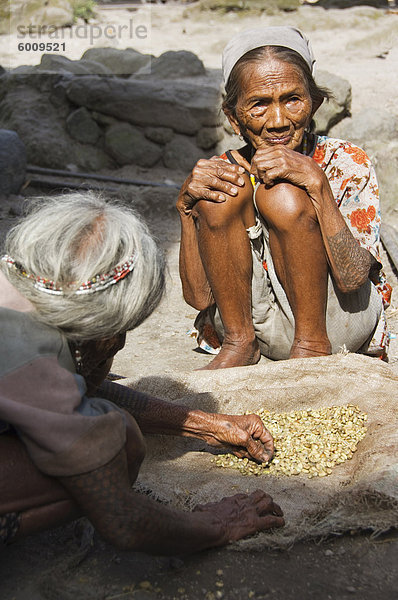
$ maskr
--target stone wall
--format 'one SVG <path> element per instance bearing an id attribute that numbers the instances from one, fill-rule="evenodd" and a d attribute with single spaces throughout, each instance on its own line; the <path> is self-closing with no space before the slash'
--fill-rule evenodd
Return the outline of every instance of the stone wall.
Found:
<path id="1" fill-rule="evenodd" d="M 207 71 L 198 56 L 188 51 L 167 52 L 158 57 L 142 54 L 132 49 L 94 48 L 86 51 L 80 61 L 72 61 L 60 55 L 43 55 L 40 65 L 33 67 L 19 67 L 0 76 L 0 127 L 16 131 L 26 146 L 29 163 L 49 168 L 68 168 L 92 171 L 132 164 L 147 168 L 159 165 L 182 171 L 189 171 L 198 159 L 222 152 L 241 143 L 233 134 L 220 108 L 222 99 L 221 74 L 218 70 Z M 323 133 L 349 113 L 350 97 L 350 84 L 320 70 L 318 74 L 321 84 L 332 87 L 335 93 L 335 99 L 320 109 L 317 118 L 318 131 Z"/>

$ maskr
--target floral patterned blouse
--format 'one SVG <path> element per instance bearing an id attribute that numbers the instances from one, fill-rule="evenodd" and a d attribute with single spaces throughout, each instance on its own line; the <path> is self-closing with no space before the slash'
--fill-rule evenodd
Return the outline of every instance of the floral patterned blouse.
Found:
<path id="1" fill-rule="evenodd" d="M 312 157 L 324 171 L 327 177 L 337 204 L 345 220 L 353 235 L 361 246 L 365 248 L 380 262 L 380 226 L 381 222 L 378 184 L 374 169 L 368 156 L 362 149 L 349 142 L 324 136 L 316 136 L 314 151 L 309 153 Z M 379 355 L 385 355 L 389 340 L 385 316 L 383 311 L 368 352 Z M 386 281 L 384 273 L 380 269 L 378 282 L 375 287 L 382 296 L 385 309 L 390 303 L 392 288 Z"/>

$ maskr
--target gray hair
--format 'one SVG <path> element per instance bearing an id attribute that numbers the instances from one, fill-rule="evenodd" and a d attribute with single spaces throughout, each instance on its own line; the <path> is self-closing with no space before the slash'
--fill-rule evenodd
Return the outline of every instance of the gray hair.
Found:
<path id="1" fill-rule="evenodd" d="M 105 200 L 98 195 L 90 192 L 42 198 L 33 202 L 29 214 L 9 232 L 5 244 L 5 251 L 30 275 L 51 280 L 66 290 L 62 295 L 50 295 L 36 288 L 32 282 L 18 270 L 9 268 L 1 262 L 1 268 L 10 281 L 34 306 L 36 318 L 50 326 L 58 328 L 71 340 L 104 339 L 136 327 L 150 315 L 159 303 L 165 288 L 165 263 L 163 255 L 143 222 L 128 207 Z M 91 280 L 97 275 L 110 272 L 118 265 L 130 259 L 134 254 L 134 269 L 116 284 L 96 293 L 80 295 L 67 291 L 70 282 L 85 282 Z"/>

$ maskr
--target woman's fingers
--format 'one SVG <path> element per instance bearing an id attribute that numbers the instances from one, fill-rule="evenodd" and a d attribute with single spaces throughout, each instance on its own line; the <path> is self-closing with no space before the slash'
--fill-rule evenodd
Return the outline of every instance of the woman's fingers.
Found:
<path id="1" fill-rule="evenodd" d="M 208 160 L 202 159 L 197 162 L 192 172 L 192 177 L 190 185 L 191 188 L 190 193 L 204 197 L 201 194 L 204 188 L 217 191 L 224 192 L 230 195 L 235 195 L 239 192 L 236 186 L 242 187 L 245 182 L 243 177 L 244 169 L 240 166 L 232 164 L 220 158 L 213 158 Z"/>
<path id="2" fill-rule="evenodd" d="M 177 203 L 177 208 L 180 213 L 190 214 L 197 201 L 204 200 L 219 203 L 225 202 L 229 197 L 233 197 L 237 195 L 240 187 L 245 186 L 245 180 L 243 176 L 244 168 L 238 165 L 232 164 L 225 160 L 218 157 L 213 157 L 210 159 L 200 159 L 193 169 L 191 174 L 183 184 Z"/>
<path id="3" fill-rule="evenodd" d="M 219 191 L 205 187 L 198 187 L 193 185 L 192 186 L 188 186 L 187 191 L 192 201 L 192 202 L 188 205 L 192 207 L 197 201 L 202 200 L 206 200 L 216 202 L 225 202 L 227 198 L 225 194 L 229 194 L 228 189 L 224 190 Z M 223 191 L 226 193 L 221 193 Z"/>
<path id="4" fill-rule="evenodd" d="M 273 503 L 273 511 L 272 509 L 273 514 L 277 515 L 278 516 L 283 516 L 284 513 L 283 512 L 280 506 L 274 502 Z"/>
<path id="5" fill-rule="evenodd" d="M 283 516 L 283 512 L 279 505 L 275 503 L 270 495 L 266 493 L 261 490 L 257 490 L 250 495 L 257 503 L 257 510 L 259 515 L 264 516 L 271 514 L 275 516 Z"/>
<path id="6" fill-rule="evenodd" d="M 200 179 L 193 179 L 188 186 L 187 190 L 190 195 L 196 198 L 204 198 L 206 192 L 210 191 L 214 191 L 217 193 L 223 192 L 230 195 L 236 195 L 238 192 L 238 188 L 233 184 L 219 179 L 213 175 L 208 175 L 208 174 Z"/>
<path id="7" fill-rule="evenodd" d="M 264 183 L 273 182 L 277 178 L 282 178 L 286 176 L 292 170 L 285 163 L 281 161 L 277 159 L 265 160 L 263 159 L 252 165 L 251 169 L 251 173 L 258 179 Z"/>
<path id="8" fill-rule="evenodd" d="M 224 526 L 224 532 L 221 540 L 220 545 L 230 542 L 238 540 L 247 536 L 252 535 L 259 531 L 263 531 L 278 527 L 282 527 L 284 524 L 283 514 L 279 506 L 273 502 L 272 497 L 268 494 L 261 490 L 257 490 L 250 494 L 239 494 L 221 499 L 219 502 L 198 506 L 195 511 L 208 511 L 212 512 L 214 516 L 218 518 Z"/>
<path id="9" fill-rule="evenodd" d="M 272 497 L 266 492 L 260 489 L 256 490 L 250 494 L 250 497 L 256 502 L 261 503 L 265 502 L 269 504 L 272 503 Z"/>
<path id="10" fill-rule="evenodd" d="M 247 415 L 247 418 L 252 420 L 252 428 L 253 434 L 252 432 L 253 437 L 259 439 L 268 449 L 268 447 L 273 450 L 273 439 L 271 434 L 264 425 L 262 421 L 259 416 L 254 414 L 252 415 Z"/>
<path id="11" fill-rule="evenodd" d="M 266 448 L 260 440 L 256 440 L 250 437 L 247 443 L 247 451 L 251 458 L 259 462 L 268 462 L 272 458 L 273 452 L 273 445 Z"/>
<path id="12" fill-rule="evenodd" d="M 245 170 L 242 166 L 237 164 L 231 163 L 217 156 L 214 156 L 207 161 L 205 160 L 198 161 L 197 165 L 202 164 L 206 166 L 204 163 L 208 163 L 210 162 L 215 165 L 217 165 L 218 170 L 218 174 L 222 179 L 232 177 L 232 180 L 238 184 L 238 180 L 243 174 Z M 242 180 L 242 185 L 244 181 Z"/>
<path id="13" fill-rule="evenodd" d="M 258 529 L 263 531 L 275 528 L 279 528 L 284 526 L 285 525 L 285 521 L 283 517 L 276 516 L 272 515 L 266 515 L 268 516 L 260 517 L 259 520 L 259 527 Z"/>

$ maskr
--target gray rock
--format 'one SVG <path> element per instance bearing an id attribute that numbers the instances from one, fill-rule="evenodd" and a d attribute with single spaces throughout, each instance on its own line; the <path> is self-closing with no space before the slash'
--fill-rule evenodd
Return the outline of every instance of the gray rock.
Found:
<path id="1" fill-rule="evenodd" d="M 39 166 L 54 168 L 63 168 L 69 164 L 75 164 L 80 169 L 95 171 L 107 167 L 115 166 L 110 157 L 100 148 L 76 142 L 68 135 L 58 109 L 50 102 L 48 98 L 38 90 L 26 85 L 15 85 L 0 103 L 0 126 L 16 131 L 25 145 L 28 161 Z"/>
<path id="2" fill-rule="evenodd" d="M 217 126 L 221 120 L 219 108 L 221 98 L 219 86 L 211 80 L 206 86 L 202 80 L 197 84 L 191 81 L 177 80 L 165 80 L 161 81 L 147 80 L 131 80 L 101 78 L 92 76 L 83 76 L 72 80 L 67 89 L 68 98 L 74 103 L 140 126 L 163 127 L 171 128 L 177 132 L 192 135 L 203 127 Z"/>
<path id="3" fill-rule="evenodd" d="M 37 66 L 37 69 L 41 70 L 57 72 L 67 72 L 76 75 L 86 75 L 90 74 L 95 75 L 113 75 L 112 71 L 108 68 L 100 63 L 93 60 L 84 59 L 77 61 L 73 61 L 61 55 L 49 54 L 43 54 L 40 65 Z"/>
<path id="4" fill-rule="evenodd" d="M 350 119 L 346 119 L 331 129 L 329 135 L 333 137 L 346 139 L 362 146 L 366 143 L 376 139 L 380 139 L 384 141 L 395 141 L 398 137 L 398 117 L 379 107 L 372 107 L 361 112 Z"/>
<path id="5" fill-rule="evenodd" d="M 51 54 L 43 54 L 41 60 L 40 64 L 37 68 L 40 70 L 60 72 L 66 71 L 67 72 L 79 75 L 90 75 L 90 70 L 86 66 L 82 65 L 80 61 L 73 61 L 61 55 Z"/>
<path id="6" fill-rule="evenodd" d="M 162 154 L 160 147 L 147 139 L 140 130 L 127 123 L 120 122 L 108 127 L 105 134 L 105 148 L 116 161 L 119 165 L 132 164 L 136 164 L 143 167 L 150 167 L 156 164 L 159 160 Z"/>
<path id="7" fill-rule="evenodd" d="M 94 61 L 101 64 L 111 72 L 116 75 L 131 75 L 143 68 L 149 67 L 152 56 L 147 54 L 143 54 L 131 48 L 121 50 L 114 48 L 89 48 L 82 56 L 82 60 L 87 60 Z"/>
<path id="8" fill-rule="evenodd" d="M 3 96 L 2 89 L 7 93 L 13 90 L 17 90 L 23 87 L 31 88 L 40 92 L 45 98 L 49 98 L 51 102 L 57 109 L 59 117 L 66 118 L 71 109 L 70 104 L 65 92 L 65 87 L 67 83 L 73 75 L 67 72 L 56 72 L 40 70 L 35 67 L 32 71 L 28 70 L 24 66 L 24 70 L 15 69 L 9 72 L 5 77 L 0 79 L 0 98 Z"/>
<path id="9" fill-rule="evenodd" d="M 101 125 L 110 125 L 120 122 L 116 118 L 106 115 L 96 111 L 91 111 L 91 115 L 94 120 Z"/>
<path id="10" fill-rule="evenodd" d="M 171 141 L 174 135 L 174 131 L 170 128 L 164 127 L 147 127 L 144 132 L 146 137 L 150 140 L 158 144 L 163 145 Z"/>
<path id="11" fill-rule="evenodd" d="M 107 154 L 103 149 L 97 146 L 88 145 L 86 144 L 76 143 L 71 145 L 71 151 L 72 159 L 66 163 L 63 159 L 63 169 L 68 164 L 74 164 L 77 166 L 77 170 L 96 171 L 106 168 L 115 168 L 115 163 Z"/>
<path id="12" fill-rule="evenodd" d="M 2 77 L 0 78 L 1 88 L 8 92 L 21 86 L 27 86 L 42 92 L 46 94 L 52 91 L 54 86 L 65 77 L 69 77 L 72 75 L 66 72 L 62 73 L 40 70 L 36 67 L 34 67 L 29 71 L 27 67 L 23 67 L 23 70 L 15 69 L 7 73 Z"/>
<path id="13" fill-rule="evenodd" d="M 190 171 L 198 160 L 204 157 L 204 152 L 196 144 L 194 138 L 190 138 L 182 135 L 176 135 L 165 147 L 163 155 L 163 161 L 165 166 L 170 169 L 180 170 L 186 172 Z"/>
<path id="14" fill-rule="evenodd" d="M 66 122 L 67 131 L 71 136 L 74 139 L 80 142 L 90 144 L 95 144 L 101 135 L 101 130 L 86 108 L 80 107 L 74 111 L 67 117 Z"/>
<path id="15" fill-rule="evenodd" d="M 222 127 L 204 127 L 197 133 L 196 138 L 196 142 L 199 147 L 205 150 L 207 150 L 216 146 L 218 142 L 222 140 L 224 136 L 224 131 Z"/>
<path id="16" fill-rule="evenodd" d="M 60 116 L 66 118 L 70 111 L 71 106 L 66 94 L 66 87 L 68 79 L 60 78 L 52 84 L 51 90 L 48 97 L 51 102 L 58 110 Z"/>
<path id="17" fill-rule="evenodd" d="M 14 131 L 4 129 L 0 129 L 0 194 L 7 196 L 13 194 L 18 194 L 25 180 L 26 170 L 26 149 L 18 134 Z"/>
<path id="18" fill-rule="evenodd" d="M 350 114 L 351 102 L 351 85 L 347 80 L 325 71 L 319 70 L 316 74 L 315 78 L 318 85 L 327 89 L 334 95 L 329 101 L 325 100 L 314 116 L 314 120 L 316 125 L 315 131 L 320 134 L 325 134 L 335 125 Z"/>
<path id="19" fill-rule="evenodd" d="M 7 95 L 8 79 L 8 75 L 6 74 L 4 74 L 0 76 L 0 101 Z"/>
<path id="20" fill-rule="evenodd" d="M 112 71 L 104 65 L 96 61 L 87 59 L 82 59 L 79 61 L 72 61 L 77 63 L 81 66 L 85 67 L 90 74 L 107 75 L 113 75 Z"/>
<path id="21" fill-rule="evenodd" d="M 37 70 L 37 66 L 29 65 L 20 65 L 9 72 L 9 75 L 24 74 L 33 73 L 37 73 L 36 68 Z"/>
<path id="22" fill-rule="evenodd" d="M 180 51 L 167 51 L 157 58 L 152 59 L 149 73 L 147 67 L 138 71 L 137 75 L 147 74 L 151 77 L 161 79 L 177 79 L 187 77 L 192 77 L 205 75 L 206 71 L 202 61 L 193 53 L 189 51 L 182 50 Z"/>

